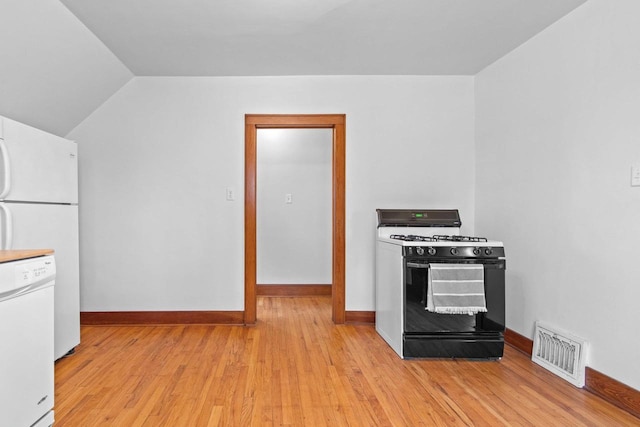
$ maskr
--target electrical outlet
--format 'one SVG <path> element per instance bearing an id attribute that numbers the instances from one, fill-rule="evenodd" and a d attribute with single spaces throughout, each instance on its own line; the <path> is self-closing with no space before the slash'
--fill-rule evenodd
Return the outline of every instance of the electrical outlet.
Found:
<path id="1" fill-rule="evenodd" d="M 294 203 L 292 201 L 292 195 L 291 193 L 287 193 L 285 196 L 285 203 L 290 204 Z"/>
<path id="2" fill-rule="evenodd" d="M 226 190 L 226 200 L 229 201 L 234 201 L 235 199 L 235 192 L 233 188 L 229 187 L 227 187 Z"/>
<path id="3" fill-rule="evenodd" d="M 636 165 L 632 165 L 631 172 L 631 186 L 640 186 L 640 164 L 634 164 Z"/>

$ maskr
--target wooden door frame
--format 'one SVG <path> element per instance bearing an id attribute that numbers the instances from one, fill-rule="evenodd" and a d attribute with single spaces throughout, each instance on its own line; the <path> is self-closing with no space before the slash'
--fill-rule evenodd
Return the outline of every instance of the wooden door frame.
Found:
<path id="1" fill-rule="evenodd" d="M 250 325 L 256 323 L 257 265 L 256 225 L 257 155 L 257 129 L 262 128 L 328 128 L 333 129 L 332 154 L 332 321 L 337 324 L 345 324 L 345 180 L 346 134 L 345 130 L 346 118 L 344 114 L 285 115 L 245 114 L 245 282 L 244 323 Z"/>

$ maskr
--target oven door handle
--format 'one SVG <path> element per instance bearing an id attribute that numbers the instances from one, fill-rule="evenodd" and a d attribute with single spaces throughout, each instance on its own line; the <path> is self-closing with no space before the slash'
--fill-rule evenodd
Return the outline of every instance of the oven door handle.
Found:
<path id="1" fill-rule="evenodd" d="M 406 265 L 408 268 L 412 268 L 427 269 L 430 267 L 430 264 L 426 263 L 426 264 L 410 262 L 407 262 Z"/>

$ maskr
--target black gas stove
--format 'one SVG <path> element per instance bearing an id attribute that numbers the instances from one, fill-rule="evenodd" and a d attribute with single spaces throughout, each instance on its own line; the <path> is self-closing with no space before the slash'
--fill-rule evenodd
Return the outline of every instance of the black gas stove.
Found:
<path id="1" fill-rule="evenodd" d="M 502 242 L 481 237 L 460 235 L 461 221 L 457 210 L 406 210 L 378 210 L 378 234 L 376 256 L 376 330 L 402 358 L 445 358 L 498 359 L 503 356 L 505 320 L 505 251 Z M 435 303 L 440 298 L 447 299 L 450 295 L 461 301 L 471 295 L 475 304 L 452 307 Z"/>

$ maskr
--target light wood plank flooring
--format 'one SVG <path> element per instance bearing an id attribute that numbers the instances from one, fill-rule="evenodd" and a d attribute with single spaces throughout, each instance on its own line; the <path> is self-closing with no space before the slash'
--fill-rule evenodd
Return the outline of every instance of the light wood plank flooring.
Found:
<path id="1" fill-rule="evenodd" d="M 527 356 L 508 346 L 504 358 L 497 362 L 438 360 L 402 361 L 377 334 L 372 325 L 332 325 L 330 296 L 309 297 L 258 297 L 258 323 L 255 327 L 194 325 L 160 326 L 87 326 L 82 328 L 82 341 L 75 354 L 56 363 L 56 427 L 77 426 L 362 426 L 637 426 L 640 420 L 587 392 L 577 389 L 532 363 Z"/>

